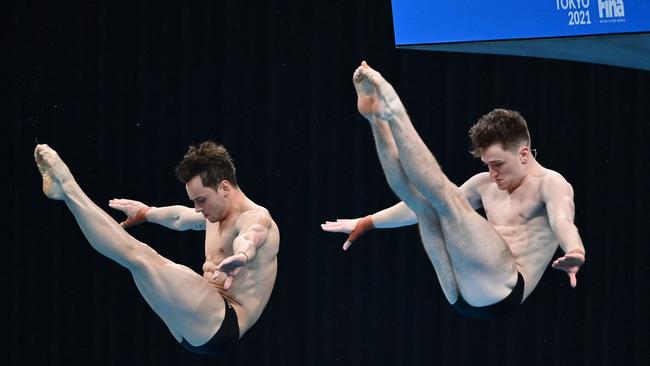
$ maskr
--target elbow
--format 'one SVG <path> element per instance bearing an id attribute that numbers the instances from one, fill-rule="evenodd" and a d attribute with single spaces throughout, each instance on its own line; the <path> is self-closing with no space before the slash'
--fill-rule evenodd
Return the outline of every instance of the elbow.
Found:
<path id="1" fill-rule="evenodd" d="M 177 231 L 186 231 L 190 229 L 190 226 L 185 223 L 185 220 L 182 220 L 182 216 L 178 215 L 180 216 L 175 217 L 173 221 L 171 223 L 170 228 Z"/>

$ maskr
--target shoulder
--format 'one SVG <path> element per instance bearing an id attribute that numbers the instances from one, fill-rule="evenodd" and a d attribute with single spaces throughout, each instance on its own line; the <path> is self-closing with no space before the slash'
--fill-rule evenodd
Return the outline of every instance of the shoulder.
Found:
<path id="1" fill-rule="evenodd" d="M 540 183 L 540 191 L 543 197 L 552 197 L 557 195 L 561 195 L 568 194 L 573 195 L 573 189 L 570 183 L 559 173 L 555 171 L 548 169 L 544 168 L 541 178 Z"/>
<path id="2" fill-rule="evenodd" d="M 268 228 L 272 226 L 273 221 L 268 210 L 261 206 L 255 206 L 255 207 L 245 211 L 241 213 L 241 214 L 237 220 L 237 225 L 240 229 L 244 229 L 253 225 L 260 225 L 264 227 Z"/>
<path id="3" fill-rule="evenodd" d="M 477 190 L 481 187 L 493 182 L 489 175 L 489 173 L 485 172 L 481 172 L 469 178 L 461 187 L 464 190 Z"/>
<path id="4" fill-rule="evenodd" d="M 471 183 L 469 184 L 483 184 L 487 183 L 492 182 L 492 180 L 488 172 L 483 172 L 476 174 L 468 179 L 465 184 Z"/>
<path id="5" fill-rule="evenodd" d="M 468 201 L 473 209 L 478 209 L 483 205 L 482 201 L 482 197 L 485 191 L 485 189 L 489 184 L 493 182 L 488 173 L 487 172 L 483 172 L 473 176 L 466 181 L 460 188 L 460 190 L 464 196 Z"/>

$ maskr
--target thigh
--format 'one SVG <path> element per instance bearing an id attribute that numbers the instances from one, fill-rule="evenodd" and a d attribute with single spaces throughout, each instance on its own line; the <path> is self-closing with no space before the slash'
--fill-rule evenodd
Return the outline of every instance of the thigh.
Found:
<path id="1" fill-rule="evenodd" d="M 151 248 L 143 244 L 142 253 L 138 253 L 137 265 L 131 269 L 131 273 L 138 288 L 147 302 L 170 329 L 176 338 L 182 337 L 193 345 L 200 345 L 206 342 L 214 335 L 221 325 L 225 314 L 225 303 L 218 290 L 214 287 L 202 276 L 187 267 L 173 262 L 161 256 Z"/>
<path id="2" fill-rule="evenodd" d="M 446 215 L 440 215 L 440 222 L 447 250 L 449 255 L 460 292 L 468 303 L 474 306 L 483 306 L 492 304 L 499 301 L 507 296 L 515 285 L 517 278 L 517 266 L 507 243 L 487 220 L 472 209 L 462 193 L 448 200 L 448 210 Z"/>
<path id="3" fill-rule="evenodd" d="M 432 264 L 444 294 L 449 303 L 452 304 L 457 300 L 459 292 L 451 262 L 446 246 L 437 214 L 433 209 L 425 215 L 418 214 L 418 226 L 424 248 Z"/>

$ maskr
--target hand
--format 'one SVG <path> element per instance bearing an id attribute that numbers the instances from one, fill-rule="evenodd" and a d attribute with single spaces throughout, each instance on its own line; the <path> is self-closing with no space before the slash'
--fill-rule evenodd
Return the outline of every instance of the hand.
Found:
<path id="1" fill-rule="evenodd" d="M 348 234 L 352 232 L 357 223 L 359 219 L 338 219 L 334 222 L 330 221 L 326 221 L 325 223 L 321 225 L 322 230 L 329 232 L 342 233 L 346 233 Z"/>
<path id="2" fill-rule="evenodd" d="M 146 212 L 152 208 L 138 201 L 126 199 L 113 199 L 109 201 L 109 207 L 124 212 L 127 216 L 126 220 L 123 221 L 119 224 L 124 228 L 137 225 L 147 221 L 146 216 Z"/>
<path id="3" fill-rule="evenodd" d="M 226 277 L 224 284 L 224 289 L 228 290 L 231 286 L 232 282 L 237 275 L 241 272 L 248 261 L 248 256 L 244 252 L 240 251 L 232 256 L 226 258 L 217 266 L 213 276 L 211 280 L 216 280 L 220 277 L 221 273 L 225 273 Z"/>
<path id="4" fill-rule="evenodd" d="M 325 231 L 332 232 L 341 232 L 350 234 L 343 245 L 343 250 L 347 250 L 355 240 L 367 231 L 374 228 L 371 214 L 361 219 L 338 219 L 334 222 L 326 221 L 326 224 L 321 224 L 321 228 Z"/>
<path id="5" fill-rule="evenodd" d="M 585 257 L 583 253 L 576 251 L 568 253 L 564 256 L 557 259 L 552 263 L 552 267 L 556 269 L 565 271 L 568 275 L 570 280 L 571 287 L 574 288 L 576 287 L 577 283 L 576 275 L 579 270 L 580 266 L 585 262 Z"/>

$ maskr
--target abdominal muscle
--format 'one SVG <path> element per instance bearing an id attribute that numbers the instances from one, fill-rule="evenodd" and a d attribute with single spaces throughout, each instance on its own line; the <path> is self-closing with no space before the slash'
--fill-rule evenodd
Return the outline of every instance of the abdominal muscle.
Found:
<path id="1" fill-rule="evenodd" d="M 545 216 L 541 216 L 531 220 L 524 224 L 503 226 L 494 226 L 495 230 L 501 235 L 508 245 L 513 256 L 519 271 L 524 278 L 525 284 L 524 299 L 528 296 L 536 286 L 558 247 L 558 243 L 551 229 Z"/>

